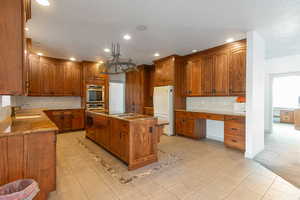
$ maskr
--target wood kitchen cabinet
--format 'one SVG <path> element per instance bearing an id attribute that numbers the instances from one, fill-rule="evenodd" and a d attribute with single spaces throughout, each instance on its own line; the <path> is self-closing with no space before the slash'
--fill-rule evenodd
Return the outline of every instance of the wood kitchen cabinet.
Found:
<path id="1" fill-rule="evenodd" d="M 186 56 L 185 77 L 186 88 L 185 93 L 186 96 L 245 96 L 246 80 L 246 40 L 242 40 L 233 43 L 224 45 L 210 49 L 199 52 L 198 53 Z"/>
<path id="2" fill-rule="evenodd" d="M 203 62 L 201 58 L 197 58 L 199 59 L 188 61 L 186 67 L 186 88 L 187 96 L 201 96 L 202 94 L 201 82 L 202 78 L 202 62 Z"/>
<path id="3" fill-rule="evenodd" d="M 33 199 L 38 200 L 47 200 L 49 192 L 55 191 L 56 187 L 56 136 L 54 131 L 52 132 L 40 132 L 28 134 L 3 137 L 0 138 L 0 186 L 20 179 L 33 179 L 38 182 L 40 190 L 39 194 Z"/>
<path id="4" fill-rule="evenodd" d="M 224 142 L 227 147 L 229 147 L 237 149 L 243 151 L 245 151 L 245 117 L 239 116 L 225 116 L 224 127 Z"/>
<path id="5" fill-rule="evenodd" d="M 294 124 L 295 122 L 295 117 L 293 116 L 295 116 L 294 112 L 295 114 L 294 110 L 280 110 L 280 123 L 289 123 Z"/>
<path id="6" fill-rule="evenodd" d="M 243 45 L 236 48 L 231 49 L 230 53 L 229 74 L 229 95 L 232 96 L 244 96 L 246 92 L 246 57 L 247 51 L 245 45 Z"/>
<path id="7" fill-rule="evenodd" d="M 166 58 L 165 58 L 155 61 L 155 86 L 161 86 L 174 85 L 175 81 L 175 60 L 177 56 L 171 56 Z"/>
<path id="8" fill-rule="evenodd" d="M 65 60 L 46 57 L 42 57 L 32 54 L 29 55 L 28 78 L 27 84 L 28 90 L 28 96 L 81 96 L 82 88 L 82 67 L 80 63 L 76 62 L 67 61 Z"/>
<path id="9" fill-rule="evenodd" d="M 46 110 L 45 112 L 47 115 L 59 129 L 59 132 L 65 132 L 69 131 L 80 130 L 84 128 L 84 110 L 82 109 L 72 109 L 68 110 Z"/>
<path id="10" fill-rule="evenodd" d="M 213 88 L 212 92 L 213 96 L 228 96 L 229 94 L 229 55 L 227 50 L 223 51 L 217 52 L 216 53 L 214 56 L 214 63 L 213 68 L 212 83 Z"/>
<path id="11" fill-rule="evenodd" d="M 126 112 L 131 113 L 143 113 L 144 96 L 143 95 L 144 93 L 143 72 L 141 67 L 138 67 L 139 70 L 126 73 L 126 80 L 125 99 L 125 104 L 126 102 L 125 108 Z"/>
<path id="12" fill-rule="evenodd" d="M 157 161 L 157 139 L 158 141 L 156 124 L 158 119 L 142 115 L 143 120 L 141 120 L 137 117 L 135 121 L 134 116 L 132 120 L 122 119 L 122 117 L 112 116 L 103 113 L 101 114 L 96 114 L 92 111 L 88 111 L 86 117 L 87 124 L 86 129 L 86 136 L 112 153 L 128 164 L 129 170 L 135 169 Z"/>
<path id="13" fill-rule="evenodd" d="M 180 112 L 182 111 L 176 111 L 175 114 L 175 130 L 176 134 L 177 134 L 185 136 L 196 139 L 206 138 L 206 121 L 205 119 L 201 119 L 194 117 L 192 113 L 184 112 L 186 111 Z"/>
<path id="14" fill-rule="evenodd" d="M 1 0 L 0 13 L 1 13 L 0 18 L 1 23 L 0 34 L 0 95 L 20 95 L 24 94 L 25 90 L 25 81 L 23 76 L 24 71 L 25 59 L 25 40 L 24 27 L 25 23 L 31 16 L 31 9 L 29 0 L 24 1 L 22 0 Z"/>

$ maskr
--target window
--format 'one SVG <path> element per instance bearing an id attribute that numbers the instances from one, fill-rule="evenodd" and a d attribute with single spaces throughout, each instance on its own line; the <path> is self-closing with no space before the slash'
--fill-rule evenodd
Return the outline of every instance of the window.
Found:
<path id="1" fill-rule="evenodd" d="M 300 76 L 285 76 L 283 77 L 278 77 L 274 78 L 273 85 L 273 107 L 284 108 L 292 108 L 297 107 L 299 106 L 300 90 L 299 85 L 300 87 Z"/>

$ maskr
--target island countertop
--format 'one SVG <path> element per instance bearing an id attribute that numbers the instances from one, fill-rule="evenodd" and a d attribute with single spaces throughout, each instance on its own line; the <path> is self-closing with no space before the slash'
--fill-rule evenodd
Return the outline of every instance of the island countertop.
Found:
<path id="1" fill-rule="evenodd" d="M 89 111 L 85 111 L 89 114 L 95 115 L 99 115 L 108 117 L 115 118 L 126 121 L 144 120 L 146 119 L 153 118 L 157 118 L 149 115 L 146 115 L 134 113 L 129 113 L 113 114 L 108 114 L 107 112 L 101 111 L 91 110 L 87 110 Z"/>
<path id="2" fill-rule="evenodd" d="M 6 119 L 0 122 L 0 137 L 4 137 L 18 135 L 22 135 L 35 133 L 42 132 L 54 131 L 58 131 L 58 129 L 56 125 L 51 121 L 43 111 L 45 110 L 43 109 L 23 109 L 25 110 L 20 110 L 16 112 L 16 117 L 9 117 Z"/>

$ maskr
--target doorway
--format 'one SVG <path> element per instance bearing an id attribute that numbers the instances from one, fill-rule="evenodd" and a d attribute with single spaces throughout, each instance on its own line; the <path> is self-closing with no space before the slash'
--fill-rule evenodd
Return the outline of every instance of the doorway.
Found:
<path id="1" fill-rule="evenodd" d="M 300 188 L 300 126 L 299 122 L 300 114 L 300 74 L 283 74 L 279 75 L 275 75 L 270 78 L 270 86 L 271 91 L 269 95 L 271 100 L 267 104 L 270 108 L 270 115 L 267 115 L 271 124 L 271 131 L 265 133 L 265 150 L 254 159 L 295 185 Z"/>

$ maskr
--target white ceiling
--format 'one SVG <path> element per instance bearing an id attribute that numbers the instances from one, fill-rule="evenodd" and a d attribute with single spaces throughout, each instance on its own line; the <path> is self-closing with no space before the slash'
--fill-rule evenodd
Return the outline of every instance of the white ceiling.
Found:
<path id="1" fill-rule="evenodd" d="M 37 51 L 42 51 L 45 55 L 66 58 L 73 56 L 80 60 L 96 60 L 96 58 L 104 58 L 110 55 L 102 51 L 106 47 L 110 47 L 111 43 L 119 41 L 121 45 L 121 51 L 124 57 L 132 57 L 138 64 L 149 63 L 154 59 L 153 54 L 158 51 L 162 57 L 174 54 L 184 55 L 190 53 L 194 49 L 201 50 L 221 44 L 230 37 L 237 39 L 245 38 L 245 32 L 252 30 L 258 30 L 267 42 L 267 57 L 273 57 L 300 54 L 300 0 L 50 0 L 50 7 L 44 7 L 32 0 L 32 18 L 28 23 L 29 30 L 28 35 L 35 41 L 34 46 Z M 135 28 L 139 25 L 147 25 L 147 31 L 139 31 Z M 132 37 L 131 41 L 126 41 L 121 37 L 128 32 Z"/>

